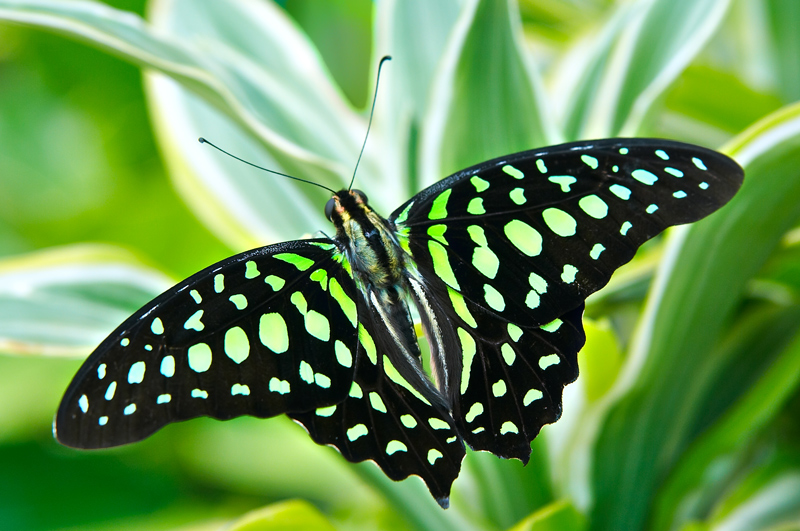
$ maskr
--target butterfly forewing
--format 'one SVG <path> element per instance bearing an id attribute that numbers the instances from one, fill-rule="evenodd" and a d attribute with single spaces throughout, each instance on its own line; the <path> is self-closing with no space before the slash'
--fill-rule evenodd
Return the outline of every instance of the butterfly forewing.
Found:
<path id="1" fill-rule="evenodd" d="M 169 423 L 204 415 L 222 419 L 245 415 L 267 417 L 290 411 L 307 411 L 341 402 L 350 390 L 355 364 L 355 349 L 358 341 L 355 285 L 339 262 L 336 247 L 328 241 L 303 241 L 273 245 L 238 255 L 201 271 L 153 300 L 114 331 L 83 365 L 64 396 L 55 422 L 58 440 L 67 445 L 86 448 L 114 446 L 140 440 Z"/>

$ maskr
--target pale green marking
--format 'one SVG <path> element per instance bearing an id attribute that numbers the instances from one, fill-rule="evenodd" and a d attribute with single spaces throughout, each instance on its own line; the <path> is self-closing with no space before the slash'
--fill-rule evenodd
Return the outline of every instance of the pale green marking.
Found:
<path id="1" fill-rule="evenodd" d="M 123 414 L 127 416 L 133 414 L 136 410 L 137 408 L 135 403 L 130 404 L 124 408 L 123 413 Z"/>
<path id="2" fill-rule="evenodd" d="M 472 328 L 476 328 L 477 324 L 474 318 L 470 312 L 462 295 L 458 292 L 452 289 L 448 288 L 448 294 L 452 305 L 455 312 L 466 324 Z"/>
<path id="3" fill-rule="evenodd" d="M 696 157 L 693 157 L 692 160 L 693 164 L 699 169 L 703 170 L 707 170 L 706 166 L 702 160 Z"/>
<path id="4" fill-rule="evenodd" d="M 560 357 L 556 354 L 548 354 L 550 355 L 543 356 L 539 358 L 539 365 L 542 370 L 544 370 L 553 365 L 556 365 L 560 363 Z"/>
<path id="5" fill-rule="evenodd" d="M 559 185 L 562 192 L 567 193 L 571 191 L 571 185 L 577 182 L 576 178 L 572 176 L 552 176 L 547 179 L 553 183 Z"/>
<path id="6" fill-rule="evenodd" d="M 372 408 L 383 413 L 387 413 L 387 409 L 380 396 L 380 395 L 374 392 L 369 392 L 369 400 Z"/>
<path id="7" fill-rule="evenodd" d="M 469 235 L 473 242 L 480 246 L 484 247 L 488 245 L 484 230 L 481 226 L 475 225 L 471 225 L 466 229 Z"/>
<path id="8" fill-rule="evenodd" d="M 541 253 L 543 240 L 541 234 L 535 229 L 521 220 L 516 219 L 511 221 L 504 226 L 504 233 L 510 242 L 519 250 L 524 254 L 530 257 L 536 256 Z"/>
<path id="9" fill-rule="evenodd" d="M 140 384 L 143 380 L 146 368 L 144 361 L 139 361 L 134 363 L 133 363 L 129 371 L 127 380 L 129 384 Z"/>
<path id="10" fill-rule="evenodd" d="M 652 173 L 646 170 L 642 169 L 635 169 L 631 174 L 633 178 L 642 183 L 650 186 L 657 182 L 658 177 Z"/>
<path id="11" fill-rule="evenodd" d="M 319 282 L 320 286 L 323 291 L 326 291 L 328 283 L 327 272 L 325 269 L 317 269 L 309 276 L 310 280 L 314 281 Z"/>
<path id="12" fill-rule="evenodd" d="M 106 425 L 108 421 L 108 417 L 106 416 L 101 416 L 100 418 L 99 416 L 98 423 L 101 427 L 102 426 Z"/>
<path id="13" fill-rule="evenodd" d="M 282 395 L 290 393 L 290 382 L 276 378 L 277 377 L 272 377 L 269 382 L 268 387 L 269 391 L 278 393 Z"/>
<path id="14" fill-rule="evenodd" d="M 493 251 L 487 247 L 476 247 L 473 252 L 472 263 L 475 268 L 487 277 L 491 279 L 495 278 L 499 268 L 499 259 Z"/>
<path id="15" fill-rule="evenodd" d="M 159 335 L 163 334 L 164 332 L 164 328 L 163 323 L 159 317 L 155 317 L 151 324 L 151 330 L 154 334 Z"/>
<path id="16" fill-rule="evenodd" d="M 204 312 L 202 309 L 196 311 L 184 324 L 184 328 L 188 330 L 192 329 L 198 332 L 204 330 L 204 325 L 201 321 Z"/>
<path id="17" fill-rule="evenodd" d="M 530 309 L 534 309 L 538 307 L 540 303 L 541 299 L 540 294 L 533 290 L 532 290 L 527 294 L 525 302 L 526 306 L 530 308 Z"/>
<path id="18" fill-rule="evenodd" d="M 595 170 L 598 168 L 599 164 L 598 165 L 598 160 L 594 157 L 586 154 L 582 154 L 584 155 L 581 155 L 581 159 L 586 165 Z"/>
<path id="19" fill-rule="evenodd" d="M 473 215 L 481 215 L 487 213 L 483 205 L 483 199 L 479 197 L 471 199 L 467 207 L 467 212 Z"/>
<path id="20" fill-rule="evenodd" d="M 429 227 L 427 231 L 428 236 L 439 242 L 444 245 L 449 245 L 443 234 L 447 231 L 447 226 L 443 224 L 437 224 Z"/>
<path id="21" fill-rule="evenodd" d="M 196 388 L 191 391 L 191 396 L 194 398 L 198 398 L 207 399 L 208 397 L 208 393 L 207 391 Z"/>
<path id="22" fill-rule="evenodd" d="M 620 234 L 624 236 L 627 235 L 628 231 L 632 228 L 632 224 L 630 222 L 626 221 L 622 224 L 622 225 L 620 229 Z"/>
<path id="23" fill-rule="evenodd" d="M 666 167 L 664 170 L 665 172 L 678 178 L 682 178 L 685 174 L 680 170 L 670 167 Z"/>
<path id="24" fill-rule="evenodd" d="M 405 222 L 412 207 L 414 202 L 413 201 L 408 204 L 400 214 L 395 218 L 394 222 L 397 224 L 401 224 Z"/>
<path id="25" fill-rule="evenodd" d="M 602 219 L 606 217 L 608 213 L 608 206 L 601 198 L 596 195 L 589 195 L 579 199 L 579 207 L 588 215 L 596 219 Z"/>
<path id="26" fill-rule="evenodd" d="M 192 297 L 196 304 L 200 304 L 202 301 L 202 297 L 198 291 L 194 289 L 190 291 L 191 298 Z"/>
<path id="27" fill-rule="evenodd" d="M 358 399 L 363 398 L 363 391 L 361 387 L 355 381 L 351 383 L 351 388 L 349 392 L 349 396 L 353 398 L 357 398 Z"/>
<path id="28" fill-rule="evenodd" d="M 541 329 L 550 333 L 553 333 L 557 331 L 564 322 L 560 319 L 556 319 L 548 323 L 540 326 L 540 330 Z"/>
<path id="29" fill-rule="evenodd" d="M 565 264 L 562 271 L 561 278 L 563 282 L 569 284 L 575 281 L 576 276 L 578 269 L 574 266 L 570 264 Z"/>
<path id="30" fill-rule="evenodd" d="M 406 428 L 411 429 L 415 428 L 417 426 L 417 422 L 413 415 L 405 414 L 400 417 L 401 422 Z"/>
<path id="31" fill-rule="evenodd" d="M 249 396 L 250 394 L 250 389 L 248 385 L 236 383 L 232 386 L 231 391 L 232 396 L 238 395 Z"/>
<path id="32" fill-rule="evenodd" d="M 484 298 L 487 304 L 493 309 L 498 312 L 504 311 L 505 307 L 505 302 L 502 294 L 498 291 L 492 286 L 488 284 L 484 284 Z"/>
<path id="33" fill-rule="evenodd" d="M 505 165 L 501 168 L 504 172 L 516 179 L 524 179 L 524 173 L 516 168 L 510 165 Z"/>
<path id="34" fill-rule="evenodd" d="M 460 389 L 462 395 L 466 393 L 468 387 L 472 364 L 477 351 L 476 350 L 476 344 L 474 339 L 468 332 L 459 326 L 456 331 L 460 341 L 462 352 L 462 371 Z"/>
<path id="35" fill-rule="evenodd" d="M 433 240 L 428 240 L 428 246 L 429 252 L 432 260 L 434 271 L 445 283 L 457 290 L 461 289 L 456 279 L 447 255 L 446 249 L 439 243 Z"/>
<path id="36" fill-rule="evenodd" d="M 89 403 L 87 395 L 83 394 L 79 399 L 79 407 L 84 414 L 87 413 L 89 407 Z"/>
<path id="37" fill-rule="evenodd" d="M 214 280 L 214 289 L 216 293 L 221 293 L 224 289 L 224 275 L 220 273 L 220 274 L 215 275 Z"/>
<path id="38" fill-rule="evenodd" d="M 628 148 L 624 147 L 623 147 L 619 149 L 619 153 L 625 155 L 629 153 L 629 152 Z"/>
<path id="39" fill-rule="evenodd" d="M 430 465 L 434 465 L 434 464 L 439 458 L 443 457 L 443 454 L 439 451 L 435 449 L 430 449 L 427 454 L 427 459 Z"/>
<path id="40" fill-rule="evenodd" d="M 473 185 L 478 193 L 482 192 L 489 188 L 490 185 L 489 182 L 477 176 L 473 176 L 470 181 Z"/>
<path id="41" fill-rule="evenodd" d="M 575 235 L 576 233 L 577 224 L 574 218 L 568 213 L 556 208 L 547 208 L 542 213 L 542 217 L 552 232 L 563 237 L 567 237 Z"/>
<path id="42" fill-rule="evenodd" d="M 311 259 L 307 258 L 294 253 L 280 253 L 272 256 L 274 258 L 280 260 L 295 266 L 299 271 L 305 271 L 309 269 L 315 262 Z"/>
<path id="43" fill-rule="evenodd" d="M 236 363 L 240 364 L 249 357 L 250 349 L 249 339 L 247 335 L 241 327 L 236 326 L 231 328 L 225 333 L 224 340 L 224 350 L 227 356 Z"/>
<path id="44" fill-rule="evenodd" d="M 501 397 L 505 395 L 507 391 L 507 387 L 505 381 L 501 379 L 496 382 L 492 385 L 492 392 L 494 397 Z"/>
<path id="45" fill-rule="evenodd" d="M 680 190 L 673 193 L 673 197 L 680 199 L 687 197 L 687 195 L 685 191 Z"/>
<path id="46" fill-rule="evenodd" d="M 305 361 L 301 359 L 299 366 L 299 375 L 302 380 L 309 384 L 314 383 L 314 373 L 312 367 Z"/>
<path id="47" fill-rule="evenodd" d="M 328 342 L 330 338 L 330 324 L 328 318 L 312 309 L 305 314 L 305 327 L 308 333 L 322 341 Z"/>
<path id="48" fill-rule="evenodd" d="M 518 342 L 521 337 L 523 333 L 522 329 L 513 323 L 509 323 L 507 326 L 507 331 L 512 341 Z"/>
<path id="49" fill-rule="evenodd" d="M 353 327 L 357 327 L 357 308 L 355 303 L 343 290 L 338 282 L 335 278 L 331 278 L 329 282 L 329 293 L 339 305 L 345 315 L 351 323 Z"/>
<path id="50" fill-rule="evenodd" d="M 445 421 L 435 417 L 428 418 L 429 425 L 435 430 L 450 429 L 450 425 Z"/>
<path id="51" fill-rule="evenodd" d="M 477 434 L 481 433 L 485 431 L 485 428 L 481 426 L 473 430 L 472 431 L 473 434 Z"/>
<path id="52" fill-rule="evenodd" d="M 529 406 L 533 402 L 542 398 L 544 394 L 540 390 L 536 389 L 530 389 L 525 395 L 523 399 L 523 406 Z"/>
<path id="53" fill-rule="evenodd" d="M 308 311 L 308 307 L 307 302 L 304 296 L 301 292 L 297 291 L 290 296 L 290 300 L 300 313 L 305 316 Z"/>
<path id="54" fill-rule="evenodd" d="M 329 417 L 333 415 L 337 408 L 336 404 L 331 406 L 322 408 L 318 408 L 314 411 L 316 415 L 322 417 Z"/>
<path id="55" fill-rule="evenodd" d="M 106 367 L 107 367 L 105 363 L 99 365 L 97 369 L 98 377 L 101 380 L 105 378 L 106 374 Z"/>
<path id="56" fill-rule="evenodd" d="M 245 279 L 252 279 L 258 277 L 260 274 L 259 270 L 258 270 L 256 262 L 250 260 L 245 263 L 246 270 L 245 271 Z"/>
<path id="57" fill-rule="evenodd" d="M 536 160 L 536 164 L 537 168 L 542 174 L 546 174 L 547 172 L 548 171 L 544 161 L 541 158 Z"/>
<path id="58" fill-rule="evenodd" d="M 285 353 L 288 350 L 289 342 L 288 332 L 285 320 L 280 314 L 276 313 L 262 314 L 259 323 L 259 338 L 262 344 L 277 354 Z"/>
<path id="59" fill-rule="evenodd" d="M 646 212 L 649 214 L 652 214 L 658 210 L 658 206 L 655 204 L 651 204 L 646 208 Z"/>
<path id="60" fill-rule="evenodd" d="M 168 394 L 162 394 L 158 395 L 157 400 L 156 399 L 157 404 L 162 404 L 169 403 L 171 400 L 171 395 L 167 393 Z"/>
<path id="61" fill-rule="evenodd" d="M 175 361 L 173 355 L 166 355 L 162 360 L 160 366 L 160 371 L 162 375 L 168 378 L 174 376 L 175 372 Z"/>
<path id="62" fill-rule="evenodd" d="M 352 367 L 353 360 L 352 353 L 348 347 L 340 340 L 336 340 L 334 346 L 335 353 L 337 361 L 340 365 L 348 368 Z"/>
<path id="63" fill-rule="evenodd" d="M 618 184 L 614 184 L 609 187 L 609 189 L 612 193 L 621 199 L 625 200 L 629 200 L 631 196 L 631 190 L 624 186 Z"/>
<path id="64" fill-rule="evenodd" d="M 503 358 L 505 362 L 508 366 L 512 366 L 516 359 L 516 354 L 511 345 L 507 343 L 503 343 L 501 347 L 501 353 Z"/>
<path id="65" fill-rule="evenodd" d="M 615 165 L 612 166 L 612 170 L 615 174 L 616 173 L 619 171 L 619 166 Z"/>
<path id="66" fill-rule="evenodd" d="M 365 328 L 359 324 L 358 334 L 360 343 L 364 348 L 364 350 L 367 355 L 369 360 L 373 365 L 377 365 L 377 352 L 375 344 L 371 336 Z"/>
<path id="67" fill-rule="evenodd" d="M 597 260 L 601 254 L 605 249 L 604 245 L 597 243 L 592 248 L 590 252 L 590 257 L 595 260 Z"/>
<path id="68" fill-rule="evenodd" d="M 438 195 L 432 203 L 428 218 L 432 220 L 439 219 L 443 219 L 447 217 L 447 202 L 450 196 L 452 189 L 449 188 Z"/>
<path id="69" fill-rule="evenodd" d="M 152 345 L 148 344 L 147 343 L 144 347 L 145 350 L 148 351 L 152 351 L 153 349 Z"/>
<path id="70" fill-rule="evenodd" d="M 198 373 L 205 372 L 209 369 L 212 361 L 212 352 L 208 344 L 204 343 L 198 343 L 192 346 L 187 350 L 189 367 L 194 371 Z"/>
<path id="71" fill-rule="evenodd" d="M 484 412 L 484 406 L 479 402 L 475 402 L 471 407 L 467 413 L 464 418 L 467 423 L 472 423 L 476 418 L 478 416 Z"/>
<path id="72" fill-rule="evenodd" d="M 517 205 L 522 205 L 526 203 L 526 199 L 524 193 L 524 189 L 520 188 L 514 188 L 509 194 L 510 199 Z"/>
<path id="73" fill-rule="evenodd" d="M 314 373 L 314 382 L 320 387 L 326 389 L 330 388 L 331 384 L 331 379 L 327 376 L 321 373 Z"/>
<path id="74" fill-rule="evenodd" d="M 656 150 L 655 153 L 657 156 L 663 160 L 669 160 L 669 158 L 668 154 L 664 151 L 660 149 L 658 150 Z"/>
<path id="75" fill-rule="evenodd" d="M 346 430 L 347 439 L 353 442 L 359 438 L 368 434 L 368 428 L 363 424 L 358 424 Z"/>
<path id="76" fill-rule="evenodd" d="M 542 277 L 535 273 L 530 273 L 528 280 L 530 285 L 536 292 L 540 294 L 544 294 L 547 290 L 548 284 L 546 280 Z"/>
<path id="77" fill-rule="evenodd" d="M 237 310 L 242 310 L 246 308 L 248 304 L 247 298 L 242 294 L 236 294 L 229 297 L 229 300 L 236 306 Z"/>
<path id="78" fill-rule="evenodd" d="M 701 189 L 705 190 L 709 188 L 709 184 L 706 182 L 702 182 L 698 185 Z"/>
<path id="79" fill-rule="evenodd" d="M 430 402 L 423 396 L 411 385 L 405 380 L 390 361 L 388 357 L 384 355 L 383 358 L 383 371 L 391 381 L 403 387 L 414 395 L 417 399 L 430 406 Z"/>
<path id="80" fill-rule="evenodd" d="M 503 435 L 509 433 L 520 433 L 517 427 L 512 421 L 507 421 L 502 424 L 500 431 L 500 434 Z"/>
<path id="81" fill-rule="evenodd" d="M 266 284 L 270 285 L 271 288 L 276 292 L 283 288 L 285 284 L 285 280 L 277 276 L 273 275 L 269 275 L 264 278 Z"/>

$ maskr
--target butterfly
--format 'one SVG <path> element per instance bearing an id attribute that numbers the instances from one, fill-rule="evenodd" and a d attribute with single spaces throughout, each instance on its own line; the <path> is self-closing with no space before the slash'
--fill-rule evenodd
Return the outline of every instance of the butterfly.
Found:
<path id="1" fill-rule="evenodd" d="M 459 171 L 410 198 L 386 219 L 372 209 L 363 191 L 346 188 L 333 194 L 324 211 L 336 230 L 335 236 L 285 242 L 244 252 L 202 270 L 149 302 L 112 332 L 87 359 L 69 385 L 58 410 L 54 430 L 60 443 L 81 449 L 110 447 L 141 440 L 168 424 L 201 416 L 228 419 L 243 415 L 266 418 L 284 413 L 304 426 L 315 443 L 335 446 L 348 461 L 374 460 L 392 480 L 419 475 L 440 505 L 447 508 L 451 486 L 458 474 L 466 447 L 528 462 L 532 442 L 544 424 L 555 422 L 562 413 L 562 389 L 578 377 L 577 354 L 586 340 L 581 321 L 586 297 L 606 285 L 615 270 L 632 259 L 639 246 L 671 225 L 695 222 L 725 205 L 743 184 L 743 171 L 731 158 L 701 147 L 660 139 L 608 139 L 569 143 L 505 156 Z M 414 324 L 418 319 L 430 352 L 430 374 L 426 373 Z"/>

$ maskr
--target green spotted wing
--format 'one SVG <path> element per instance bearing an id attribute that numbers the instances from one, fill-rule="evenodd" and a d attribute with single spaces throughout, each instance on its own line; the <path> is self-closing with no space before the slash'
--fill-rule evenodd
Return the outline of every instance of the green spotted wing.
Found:
<path id="1" fill-rule="evenodd" d="M 531 442 L 543 424 L 557 420 L 561 407 L 561 387 L 577 378 L 576 354 L 584 342 L 580 315 L 585 297 L 604 286 L 618 267 L 631 260 L 640 245 L 670 226 L 698 221 L 728 202 L 740 187 L 744 176 L 740 167 L 728 157 L 697 146 L 657 139 L 611 139 L 572 143 L 497 158 L 454 174 L 410 199 L 390 216 L 421 274 L 436 293 L 443 312 L 457 330 L 459 339 L 443 357 L 449 366 L 461 368 L 445 372 L 454 418 L 464 439 L 471 447 L 527 461 Z"/>

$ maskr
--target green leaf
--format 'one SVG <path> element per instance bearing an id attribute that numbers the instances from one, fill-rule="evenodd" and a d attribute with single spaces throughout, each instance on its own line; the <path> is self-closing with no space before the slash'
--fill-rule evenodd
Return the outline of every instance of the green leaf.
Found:
<path id="1" fill-rule="evenodd" d="M 509 530 L 510 531 L 581 531 L 586 529 L 586 521 L 584 516 L 580 513 L 566 501 L 558 501 L 544 507 L 534 513 Z"/>
<path id="2" fill-rule="evenodd" d="M 426 186 L 457 170 L 492 158 L 546 144 L 558 135 L 551 130 L 552 121 L 546 119 L 542 109 L 546 107 L 544 92 L 524 50 L 518 11 L 515 1 L 470 0 L 459 18 L 441 63 L 435 84 L 432 105 L 423 133 L 421 185 Z"/>
<path id="3" fill-rule="evenodd" d="M 635 134 L 657 99 L 685 68 L 716 30 L 729 6 L 730 0 L 657 0 L 650 2 L 623 3 L 596 37 L 580 41 L 561 66 L 571 71 L 561 76 L 566 82 L 557 93 L 561 97 L 559 104 L 564 110 L 567 138 L 590 138 Z"/>
<path id="4" fill-rule="evenodd" d="M 691 440 L 694 416 L 700 413 L 692 408 L 695 393 L 706 384 L 703 367 L 744 291 L 747 280 L 760 269 L 783 235 L 800 218 L 800 180 L 787 178 L 800 164 L 800 105 L 795 105 L 771 116 L 741 135 L 728 151 L 745 166 L 746 176 L 741 192 L 722 211 L 689 227 L 673 231 L 666 257 L 655 283 L 631 353 L 629 376 L 638 374 L 634 387 L 611 413 L 598 439 L 593 464 L 594 507 L 592 514 L 592 529 L 639 529 L 642 525 L 657 488 Z"/>
<path id="5" fill-rule="evenodd" d="M 304 531 L 308 530 L 335 531 L 335 528 L 325 516 L 309 503 L 301 500 L 290 500 L 265 507 L 251 512 L 224 529 L 224 531 Z"/>
<path id="6" fill-rule="evenodd" d="M 138 263 L 127 253 L 118 249 L 95 245 L 77 245 L 69 247 L 58 248 L 0 261 L 0 351 L 18 354 L 42 354 L 62 356 L 84 356 L 112 330 L 131 313 L 172 284 L 165 276 Z"/>

